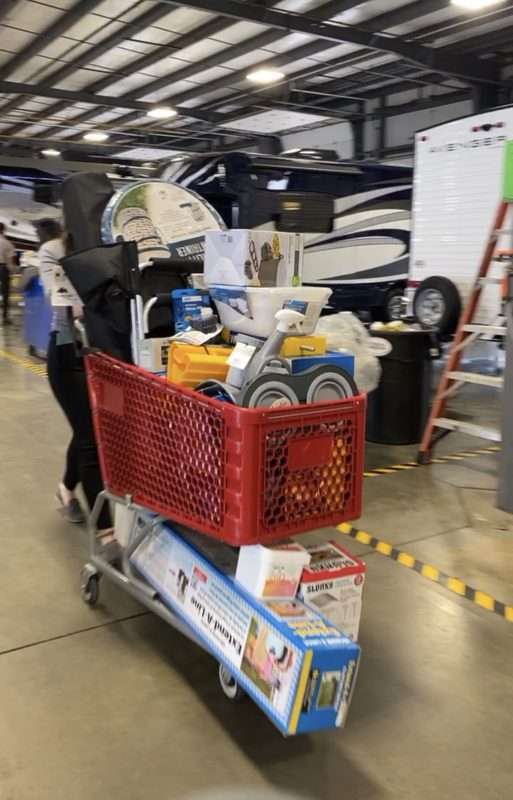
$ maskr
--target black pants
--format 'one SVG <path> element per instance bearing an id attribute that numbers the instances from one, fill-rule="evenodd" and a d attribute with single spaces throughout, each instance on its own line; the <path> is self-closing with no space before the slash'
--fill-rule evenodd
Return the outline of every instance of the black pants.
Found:
<path id="1" fill-rule="evenodd" d="M 88 392 L 86 377 L 83 361 L 76 354 L 74 344 L 56 345 L 56 334 L 52 332 L 47 357 L 47 366 L 49 381 L 52 391 L 67 418 L 73 433 L 67 452 L 66 468 L 63 483 L 71 492 L 80 482 L 91 510 L 98 494 L 103 488 Z M 108 504 L 105 504 L 98 522 L 98 529 L 111 528 L 111 520 Z"/>
<path id="2" fill-rule="evenodd" d="M 2 294 L 3 310 L 3 317 L 4 321 L 8 319 L 9 309 L 10 281 L 10 274 L 9 270 L 5 264 L 0 264 L 0 289 Z"/>

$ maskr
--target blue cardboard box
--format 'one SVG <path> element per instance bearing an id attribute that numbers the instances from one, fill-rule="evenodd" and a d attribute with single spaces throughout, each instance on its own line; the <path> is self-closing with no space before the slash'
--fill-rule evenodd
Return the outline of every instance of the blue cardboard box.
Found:
<path id="1" fill-rule="evenodd" d="M 190 541 L 179 534 L 167 523 L 163 523 L 137 548 L 132 557 L 132 563 L 158 592 L 163 601 L 187 624 L 206 647 L 231 673 L 239 684 L 285 736 L 342 726 L 345 722 L 357 674 L 360 652 L 358 645 L 347 638 L 319 613 L 296 600 L 257 600 L 202 554 Z"/>
<path id="2" fill-rule="evenodd" d="M 292 374 L 296 374 L 312 367 L 317 367 L 323 365 L 331 365 L 339 367 L 346 370 L 354 378 L 354 354 L 347 352 L 334 352 L 328 351 L 326 354 L 318 355 L 294 357 L 289 359 L 291 366 Z"/>

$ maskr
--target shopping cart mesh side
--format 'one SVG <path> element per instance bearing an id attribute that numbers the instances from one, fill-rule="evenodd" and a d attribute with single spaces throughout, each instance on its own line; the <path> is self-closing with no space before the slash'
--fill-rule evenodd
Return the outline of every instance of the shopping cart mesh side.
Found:
<path id="1" fill-rule="evenodd" d="M 320 520 L 333 519 L 338 516 L 350 517 L 355 513 L 354 503 L 358 496 L 355 485 L 358 473 L 355 457 L 357 446 L 356 418 L 354 414 L 346 413 L 343 417 L 332 421 L 278 429 L 267 434 L 265 445 L 265 486 L 263 514 L 264 526 L 270 530 L 289 528 L 291 533 L 306 520 Z"/>
<path id="2" fill-rule="evenodd" d="M 210 404 L 198 402 L 197 398 L 149 374 L 101 355 L 91 355 L 87 357 L 88 377 L 104 483 L 109 490 L 120 496 L 130 495 L 139 503 L 161 514 L 193 524 L 199 520 L 214 532 L 222 527 L 224 514 L 224 423 L 222 411 Z"/>

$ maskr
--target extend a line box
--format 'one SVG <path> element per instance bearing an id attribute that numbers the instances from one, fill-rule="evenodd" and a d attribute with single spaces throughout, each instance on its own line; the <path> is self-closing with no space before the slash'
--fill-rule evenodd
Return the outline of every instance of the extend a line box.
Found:
<path id="1" fill-rule="evenodd" d="M 152 537 L 145 539 L 132 555 L 132 563 L 157 591 L 162 599 L 193 631 L 211 653 L 229 670 L 240 685 L 284 735 L 289 735 L 342 726 L 345 722 L 355 683 L 360 653 L 359 646 L 342 634 L 322 615 L 297 600 L 258 600 L 245 591 L 228 573 L 236 566 L 231 561 L 229 548 L 199 536 L 185 538 L 166 522 L 155 527 Z M 208 549 L 208 557 L 198 549 L 203 541 Z"/>

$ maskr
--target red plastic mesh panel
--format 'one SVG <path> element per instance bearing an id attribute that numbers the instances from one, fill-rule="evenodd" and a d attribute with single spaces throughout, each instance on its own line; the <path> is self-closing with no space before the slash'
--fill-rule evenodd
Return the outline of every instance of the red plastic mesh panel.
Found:
<path id="1" fill-rule="evenodd" d="M 290 531 L 298 524 L 302 527 L 305 522 L 335 517 L 337 522 L 354 513 L 354 502 L 357 495 L 355 480 L 357 474 L 355 459 L 357 440 L 355 427 L 358 420 L 353 413 L 335 421 L 318 424 L 308 424 L 301 428 L 282 428 L 267 435 L 265 445 L 265 481 L 263 493 L 263 518 L 265 527 L 271 530 L 282 529 L 285 525 Z M 311 441 L 318 442 L 317 458 L 305 447 L 306 465 L 291 469 L 291 450 L 298 449 L 293 461 L 300 461 L 301 444 L 306 445 Z"/>
<path id="2" fill-rule="evenodd" d="M 104 481 L 107 488 L 117 495 L 131 495 L 135 501 L 169 517 L 193 523 L 199 521 L 216 532 L 222 526 L 224 510 L 224 423 L 222 412 L 154 377 L 102 356 L 88 356 L 88 374 Z"/>
<path id="3" fill-rule="evenodd" d="M 94 354 L 86 358 L 92 406 L 105 486 L 118 496 L 130 495 L 134 501 L 164 516 L 234 545 L 271 541 L 359 516 L 361 505 L 365 416 L 365 398 L 360 396 L 333 403 L 277 409 L 246 409 L 212 400 L 106 356 Z"/>

